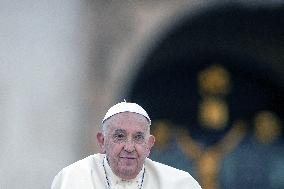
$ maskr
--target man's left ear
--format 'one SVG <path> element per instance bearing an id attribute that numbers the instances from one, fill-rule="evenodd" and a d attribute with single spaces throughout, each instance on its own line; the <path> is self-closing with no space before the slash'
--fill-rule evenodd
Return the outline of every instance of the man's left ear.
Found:
<path id="1" fill-rule="evenodd" d="M 152 135 L 150 135 L 148 140 L 147 147 L 148 145 L 149 153 L 151 149 L 154 145 L 155 141 L 155 137 Z"/>
<path id="2" fill-rule="evenodd" d="M 100 153 L 102 153 L 102 154 L 106 153 L 104 141 L 104 136 L 102 132 L 98 132 L 97 135 L 97 141 L 99 145 L 100 149 Z"/>

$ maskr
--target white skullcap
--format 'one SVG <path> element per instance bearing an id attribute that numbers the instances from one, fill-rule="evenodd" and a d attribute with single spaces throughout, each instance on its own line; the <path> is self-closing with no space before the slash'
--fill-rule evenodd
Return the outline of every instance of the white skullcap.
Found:
<path id="1" fill-rule="evenodd" d="M 102 123 L 109 118 L 116 114 L 124 112 L 131 112 L 136 113 L 142 115 L 146 118 L 147 118 L 150 124 L 151 124 L 151 120 L 146 111 L 139 105 L 135 103 L 123 102 L 119 102 L 121 103 L 116 104 L 109 109 L 105 115 L 102 121 Z"/>

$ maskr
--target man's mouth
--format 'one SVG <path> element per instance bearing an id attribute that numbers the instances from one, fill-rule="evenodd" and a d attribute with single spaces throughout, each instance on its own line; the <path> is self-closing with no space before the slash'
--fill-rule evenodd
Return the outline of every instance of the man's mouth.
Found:
<path id="1" fill-rule="evenodd" d="M 126 159 L 137 159 L 134 157 L 121 157 L 119 158 Z"/>

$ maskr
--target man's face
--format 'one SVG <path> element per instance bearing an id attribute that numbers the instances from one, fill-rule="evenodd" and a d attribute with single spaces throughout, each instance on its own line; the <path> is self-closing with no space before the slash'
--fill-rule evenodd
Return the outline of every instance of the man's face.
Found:
<path id="1" fill-rule="evenodd" d="M 128 112 L 124 112 L 115 115 L 105 121 L 104 125 L 105 129 L 105 133 L 98 133 L 97 138 L 101 148 L 101 152 L 106 154 L 108 161 L 113 172 L 118 176 L 123 179 L 132 179 L 136 177 L 142 168 L 145 158 L 149 156 L 150 150 L 154 143 L 154 137 L 150 133 L 149 124 L 146 118 L 139 114 Z"/>

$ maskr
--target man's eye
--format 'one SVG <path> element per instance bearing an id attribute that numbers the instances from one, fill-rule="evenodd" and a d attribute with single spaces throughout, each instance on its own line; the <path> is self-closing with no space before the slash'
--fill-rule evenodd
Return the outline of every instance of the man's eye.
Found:
<path id="1" fill-rule="evenodd" d="M 115 137 L 120 138 L 124 138 L 124 135 L 123 134 L 119 134 Z"/>
<path id="2" fill-rule="evenodd" d="M 127 137 L 123 134 L 114 134 L 113 137 L 114 141 L 117 142 L 124 141 L 126 138 Z"/>
<path id="3" fill-rule="evenodd" d="M 143 142 L 144 140 L 144 136 L 142 135 L 136 135 L 134 138 L 135 141 L 139 143 Z"/>

